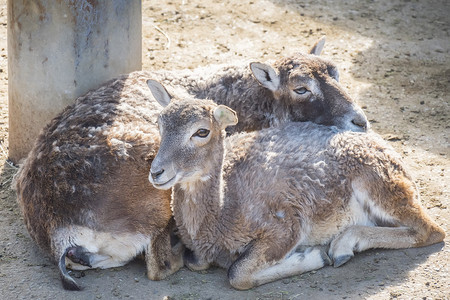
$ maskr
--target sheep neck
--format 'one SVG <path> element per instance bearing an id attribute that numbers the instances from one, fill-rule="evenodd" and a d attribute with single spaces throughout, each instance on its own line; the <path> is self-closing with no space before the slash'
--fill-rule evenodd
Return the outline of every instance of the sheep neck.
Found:
<path id="1" fill-rule="evenodd" d="M 209 175 L 207 180 L 199 179 L 188 184 L 178 184 L 174 186 L 173 201 L 173 213 L 181 234 L 183 241 L 187 246 L 195 249 L 195 243 L 196 239 L 204 239 L 205 237 L 217 239 L 217 234 L 212 234 L 215 230 L 215 225 L 219 219 L 223 202 L 223 180 L 222 171 L 224 150 L 221 147 L 220 151 L 216 152 L 221 159 L 216 160 L 210 169 Z"/>

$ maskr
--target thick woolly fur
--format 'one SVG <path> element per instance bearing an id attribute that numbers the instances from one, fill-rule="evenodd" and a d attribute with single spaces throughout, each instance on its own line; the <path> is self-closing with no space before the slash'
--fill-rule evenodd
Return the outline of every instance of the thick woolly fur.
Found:
<path id="1" fill-rule="evenodd" d="M 192 252 L 185 262 L 191 269 L 198 270 L 214 264 L 227 268 L 230 282 L 235 288 L 246 289 L 278 279 L 319 268 L 329 263 L 326 254 L 313 247 L 304 253 L 294 252 L 298 246 L 331 245 L 328 252 L 336 267 L 342 265 L 357 252 L 372 248 L 396 248 L 425 246 L 442 241 L 445 235 L 442 229 L 427 216 L 420 203 L 415 185 L 405 169 L 399 155 L 375 133 L 342 132 L 336 129 L 311 123 L 286 123 L 277 127 L 249 133 L 241 133 L 225 138 L 222 128 L 233 123 L 219 118 L 225 110 L 206 100 L 173 101 L 163 110 L 159 119 L 162 137 L 159 151 L 152 164 L 150 179 L 156 187 L 166 189 L 173 186 L 173 212 L 183 242 Z M 209 136 L 200 138 L 197 133 L 204 129 L 209 130 Z"/>
<path id="2" fill-rule="evenodd" d="M 171 256 L 169 235 L 171 212 L 169 191 L 155 190 L 147 179 L 151 161 L 158 149 L 159 139 L 156 122 L 159 106 L 153 100 L 144 74 L 135 73 L 111 81 L 100 88 L 78 99 L 75 104 L 67 108 L 45 128 L 15 178 L 18 200 L 24 216 L 24 221 L 31 236 L 41 248 L 59 262 L 68 247 L 81 246 L 90 255 L 90 266 L 105 268 L 123 265 L 141 252 L 152 254 L 147 258 L 150 278 L 160 279 L 175 271 L 182 265 L 181 254 Z M 66 259 L 68 265 L 75 269 L 87 268 Z M 169 268 L 164 267 L 164 261 L 172 263 Z M 152 260 L 151 255 L 158 257 Z"/>
<path id="3" fill-rule="evenodd" d="M 169 192 L 154 189 L 147 179 L 151 162 L 159 148 L 159 135 L 156 120 L 161 107 L 155 102 L 146 82 L 150 78 L 160 80 L 172 94 L 181 97 L 192 95 L 201 98 L 210 98 L 220 104 L 227 104 L 239 112 L 240 123 L 230 132 L 255 130 L 289 121 L 311 121 L 350 130 L 365 131 L 369 126 L 363 113 L 339 85 L 337 69 L 332 63 L 319 57 L 324 39 L 312 48 L 311 54 L 298 54 L 277 61 L 271 66 L 259 63 L 243 66 L 223 66 L 177 71 L 139 71 L 115 79 L 80 98 L 46 126 L 16 177 L 16 188 L 25 223 L 31 236 L 39 246 L 59 263 L 64 286 L 70 289 L 79 288 L 66 272 L 66 265 L 74 269 L 103 268 L 123 265 L 142 251 L 146 253 L 148 273 L 150 279 L 160 279 L 176 271 L 182 265 L 177 246 L 171 252 L 169 236 L 171 212 Z M 201 181 L 209 178 L 200 176 Z"/>

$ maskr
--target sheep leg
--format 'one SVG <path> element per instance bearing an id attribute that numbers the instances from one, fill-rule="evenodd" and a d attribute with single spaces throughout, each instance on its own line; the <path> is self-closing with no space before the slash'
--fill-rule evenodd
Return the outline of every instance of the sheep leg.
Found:
<path id="1" fill-rule="evenodd" d="M 367 211 L 372 219 L 387 220 L 400 227 L 374 227 L 358 225 L 354 225 L 347 228 L 338 235 L 331 243 L 329 251 L 329 255 L 333 258 L 335 267 L 341 266 L 354 256 L 354 251 L 359 252 L 374 248 L 381 248 L 396 249 L 426 246 L 443 241 L 445 234 L 442 228 L 431 219 L 420 204 L 414 184 L 405 176 L 392 176 L 393 179 L 389 185 L 385 182 L 368 179 L 364 180 L 355 180 L 352 184 L 357 201 L 361 204 L 362 208 L 369 207 Z M 390 197 L 388 201 L 377 195 L 389 195 Z"/>
<path id="2" fill-rule="evenodd" d="M 312 247 L 301 253 L 297 252 L 293 252 L 286 256 L 279 259 L 268 259 L 268 255 L 271 249 L 267 247 L 267 243 L 257 242 L 253 242 L 247 249 L 232 265 L 228 271 L 228 277 L 232 286 L 237 289 L 243 290 L 248 289 L 267 283 L 291 276 L 301 274 L 310 271 L 318 269 L 331 264 L 331 260 L 323 249 L 319 247 Z"/>
<path id="3" fill-rule="evenodd" d="M 360 252 L 374 248 L 379 248 L 396 249 L 425 246 L 440 242 L 444 239 L 445 235 L 442 229 L 429 218 L 416 220 L 417 224 L 413 226 L 397 227 L 379 227 L 359 226 L 357 225 L 349 227 L 339 234 L 331 243 L 329 251 L 329 256 L 333 259 L 335 268 L 341 266 L 354 256 L 354 252 Z M 411 217 L 414 218 L 414 212 L 411 210 Z"/>
<path id="4" fill-rule="evenodd" d="M 209 263 L 203 260 L 199 257 L 192 251 L 190 249 L 186 248 L 184 252 L 184 262 L 187 268 L 188 267 L 190 270 L 195 271 L 199 271 L 208 269 L 210 265 Z"/>
<path id="5" fill-rule="evenodd" d="M 68 258 L 73 262 L 81 265 L 84 266 L 92 268 L 92 267 L 90 263 L 90 258 L 89 251 L 85 248 L 81 246 L 73 246 L 75 247 L 71 247 L 66 250 L 66 257 Z"/>
<path id="6" fill-rule="evenodd" d="M 175 245 L 171 246 L 171 231 L 172 233 L 175 225 L 173 218 L 172 218 L 167 227 L 160 233 L 153 238 L 147 248 L 145 257 L 147 266 L 147 275 L 150 280 L 161 280 L 174 273 L 180 269 L 183 265 L 183 255 L 184 245 L 179 241 L 174 241 Z"/>
<path id="7" fill-rule="evenodd" d="M 70 261 L 66 261 L 67 267 L 73 270 L 78 270 L 78 271 L 90 269 L 94 269 L 98 268 L 103 269 L 118 267 L 124 266 L 129 260 L 121 260 L 120 258 L 102 254 L 94 253 L 90 253 L 89 256 L 90 265 L 84 265 Z"/>
<path id="8" fill-rule="evenodd" d="M 77 283 L 69 274 L 67 270 L 66 265 L 67 252 L 68 252 L 70 248 L 68 248 L 64 251 L 63 251 L 58 260 L 58 265 L 61 281 L 64 289 L 69 290 L 81 290 L 81 288 Z"/>

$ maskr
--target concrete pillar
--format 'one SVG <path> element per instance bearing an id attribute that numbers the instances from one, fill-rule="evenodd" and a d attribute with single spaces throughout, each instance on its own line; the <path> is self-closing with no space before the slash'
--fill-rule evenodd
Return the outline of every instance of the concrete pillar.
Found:
<path id="1" fill-rule="evenodd" d="M 140 0 L 8 0 L 8 56 L 9 132 L 9 158 L 16 162 L 27 155 L 41 129 L 66 106 L 74 102 L 77 97 L 98 86 L 117 75 L 141 69 L 142 63 L 141 51 L 142 21 Z"/>

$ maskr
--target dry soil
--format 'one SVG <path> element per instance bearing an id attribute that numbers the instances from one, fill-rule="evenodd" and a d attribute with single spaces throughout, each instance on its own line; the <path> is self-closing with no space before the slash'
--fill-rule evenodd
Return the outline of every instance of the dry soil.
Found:
<path id="1" fill-rule="evenodd" d="M 404 158 L 419 186 L 423 204 L 431 216 L 450 234 L 449 187 L 449 143 L 450 17 L 450 0 L 308 0 L 300 1 L 286 0 L 237 0 L 205 1 L 195 0 L 147 1 L 143 0 L 143 69 L 161 69 L 192 68 L 213 63 L 231 63 L 238 60 L 269 60 L 298 51 L 305 51 L 322 35 L 328 36 L 323 55 L 335 61 L 340 68 L 341 82 L 364 109 L 375 131 L 381 134 Z M 144 262 L 135 261 L 121 268 L 73 273 L 85 288 L 82 292 L 63 292 L 56 268 L 31 240 L 23 224 L 10 183 L 16 169 L 7 162 L 8 130 L 6 11 L 6 0 L 0 0 L 0 224 L 0 299 L 161 299 L 167 295 L 171 299 L 448 299 L 450 294 L 449 265 L 450 237 L 443 243 L 423 248 L 399 250 L 374 250 L 356 255 L 352 260 L 340 268 L 326 267 L 320 270 L 282 280 L 247 291 L 234 291 L 226 281 L 226 270 L 216 269 L 196 273 L 183 269 L 168 279 L 153 283 L 146 278 Z"/>

